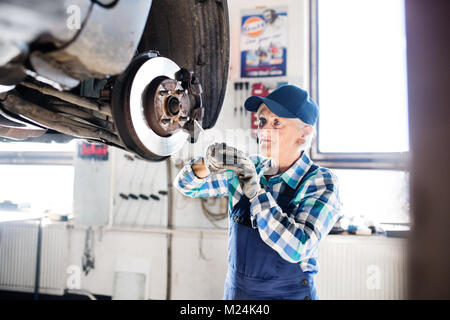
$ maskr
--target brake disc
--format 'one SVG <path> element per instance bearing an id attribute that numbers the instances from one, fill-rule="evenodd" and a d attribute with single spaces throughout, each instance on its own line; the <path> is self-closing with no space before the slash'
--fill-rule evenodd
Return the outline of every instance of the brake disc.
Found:
<path id="1" fill-rule="evenodd" d="M 190 136 L 189 132 L 193 118 L 202 119 L 201 97 L 201 88 L 199 84 L 191 86 L 192 72 L 186 77 L 186 70 L 182 69 L 174 62 L 164 57 L 159 57 L 156 53 L 150 52 L 139 55 L 133 59 L 126 71 L 120 75 L 114 84 L 112 102 L 112 113 L 120 136 L 125 146 L 145 159 L 159 161 L 180 150 Z"/>

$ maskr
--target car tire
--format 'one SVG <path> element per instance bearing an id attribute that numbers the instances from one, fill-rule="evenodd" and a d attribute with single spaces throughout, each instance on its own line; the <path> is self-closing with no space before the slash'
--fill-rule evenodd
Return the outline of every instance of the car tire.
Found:
<path id="1" fill-rule="evenodd" d="M 181 67 L 194 71 L 194 75 L 199 79 L 203 89 L 202 102 L 205 109 L 202 124 L 203 129 L 209 129 L 214 126 L 221 110 L 225 94 L 229 68 L 229 22 L 227 0 L 154 0 L 152 5 L 145 29 L 138 48 L 139 53 L 151 50 L 158 51 L 160 55 L 169 58 Z"/>

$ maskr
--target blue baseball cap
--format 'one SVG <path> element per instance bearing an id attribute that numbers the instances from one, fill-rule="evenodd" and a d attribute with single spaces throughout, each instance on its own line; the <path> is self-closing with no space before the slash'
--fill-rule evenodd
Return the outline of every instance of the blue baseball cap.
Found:
<path id="1" fill-rule="evenodd" d="M 298 118 L 307 124 L 312 125 L 316 123 L 319 113 L 319 109 L 317 105 L 310 97 L 307 91 L 293 85 L 283 85 L 275 90 L 266 97 L 252 96 L 245 101 L 245 108 L 249 111 L 256 112 L 262 103 L 266 104 L 269 109 L 275 114 L 281 117 L 288 118 Z"/>

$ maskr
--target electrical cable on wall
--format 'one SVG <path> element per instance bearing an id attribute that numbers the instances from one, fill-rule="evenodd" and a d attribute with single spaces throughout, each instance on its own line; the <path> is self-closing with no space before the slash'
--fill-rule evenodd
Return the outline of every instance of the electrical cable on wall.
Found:
<path id="1" fill-rule="evenodd" d="M 221 230 L 227 229 L 220 226 L 215 222 L 223 220 L 229 216 L 227 211 L 228 207 L 228 203 L 227 198 L 222 197 L 216 198 L 204 198 L 200 197 L 199 200 L 201 204 L 202 212 L 204 215 L 213 226 L 218 229 L 223 229 Z M 207 202 L 215 202 L 217 201 L 226 201 L 226 205 L 220 205 L 222 212 L 216 213 L 211 211 L 207 206 Z M 181 159 L 176 162 L 175 167 L 180 171 L 184 165 L 185 161 L 181 160 Z M 183 206 L 176 209 L 187 208 L 184 203 Z M 188 201 L 182 198 L 180 198 L 183 202 Z M 222 208 L 225 207 L 225 209 Z"/>
<path id="2" fill-rule="evenodd" d="M 199 251 L 199 255 L 201 259 L 206 261 L 210 261 L 213 259 L 207 258 L 206 258 L 203 252 L 203 232 L 200 232 L 199 243 L 199 248 L 198 246 Z"/>
<path id="3" fill-rule="evenodd" d="M 215 202 L 218 201 L 225 201 L 225 198 L 214 198 L 210 199 L 200 198 L 201 205 L 202 209 L 202 211 L 205 216 L 210 222 L 212 224 L 217 228 L 220 229 L 227 229 L 220 226 L 215 222 L 226 219 L 228 215 L 227 211 L 225 209 L 225 212 L 215 213 L 209 210 L 206 205 L 211 200 Z"/>

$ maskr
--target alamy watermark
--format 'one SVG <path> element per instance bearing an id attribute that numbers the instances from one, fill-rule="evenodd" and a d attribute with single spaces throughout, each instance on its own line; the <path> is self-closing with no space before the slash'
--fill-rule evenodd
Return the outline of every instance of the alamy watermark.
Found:
<path id="1" fill-rule="evenodd" d="M 67 279 L 66 280 L 66 288 L 72 290 L 79 290 L 81 287 L 81 267 L 77 265 L 69 265 L 66 271 L 68 275 Z"/>
<path id="2" fill-rule="evenodd" d="M 79 6 L 77 5 L 69 5 L 66 10 L 66 12 L 68 16 L 66 20 L 66 27 L 71 30 L 79 30 L 81 27 L 81 10 Z"/>
<path id="3" fill-rule="evenodd" d="M 381 288 L 381 270 L 379 266 L 375 265 L 369 265 L 366 270 L 367 277 L 366 280 L 366 286 L 368 290 L 380 290 Z"/>

